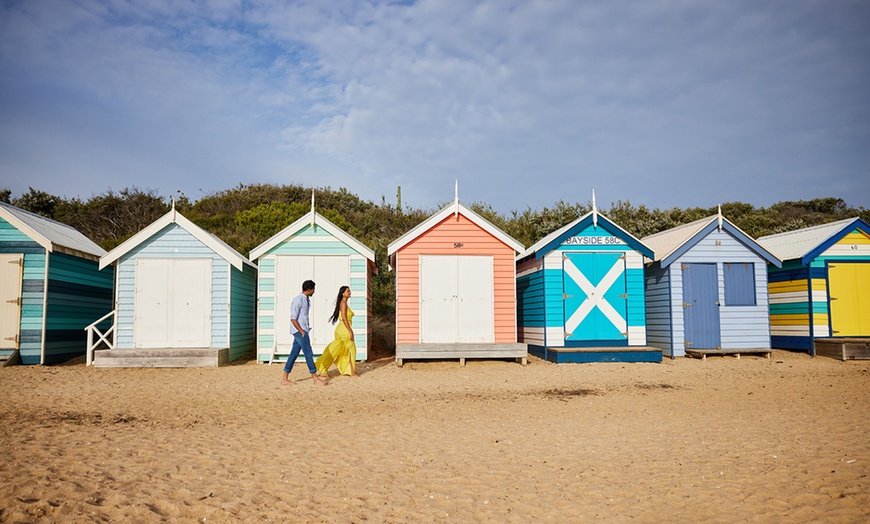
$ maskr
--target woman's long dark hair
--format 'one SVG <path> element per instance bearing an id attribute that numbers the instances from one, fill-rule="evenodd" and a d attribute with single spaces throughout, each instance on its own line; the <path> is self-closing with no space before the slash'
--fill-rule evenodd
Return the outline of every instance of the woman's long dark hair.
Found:
<path id="1" fill-rule="evenodd" d="M 330 323 L 335 324 L 339 318 L 340 314 L 340 305 L 343 297 L 343 293 L 350 287 L 345 285 L 340 287 L 338 293 L 337 298 L 335 304 L 335 308 L 333 313 L 329 319 Z"/>

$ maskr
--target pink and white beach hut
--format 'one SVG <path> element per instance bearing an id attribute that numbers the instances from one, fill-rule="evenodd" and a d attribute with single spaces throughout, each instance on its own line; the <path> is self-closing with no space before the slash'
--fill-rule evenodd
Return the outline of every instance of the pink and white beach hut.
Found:
<path id="1" fill-rule="evenodd" d="M 482 217 L 461 204 L 457 198 L 453 202 L 387 246 L 391 266 L 396 272 L 396 360 L 400 367 L 405 359 L 459 359 L 464 366 L 466 358 L 515 358 L 527 363 L 527 346 L 517 342 L 516 313 L 516 267 L 513 259 L 523 246 Z"/>

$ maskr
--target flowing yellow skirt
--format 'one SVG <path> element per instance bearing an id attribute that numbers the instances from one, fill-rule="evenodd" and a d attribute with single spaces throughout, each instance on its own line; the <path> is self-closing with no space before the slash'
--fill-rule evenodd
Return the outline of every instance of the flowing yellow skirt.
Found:
<path id="1" fill-rule="evenodd" d="M 334 363 L 342 375 L 350 375 L 355 371 L 356 355 L 356 346 L 343 322 L 338 322 L 334 332 L 335 338 L 324 350 L 322 355 L 316 359 L 315 364 L 318 374 L 322 375 L 326 375 L 330 366 Z"/>

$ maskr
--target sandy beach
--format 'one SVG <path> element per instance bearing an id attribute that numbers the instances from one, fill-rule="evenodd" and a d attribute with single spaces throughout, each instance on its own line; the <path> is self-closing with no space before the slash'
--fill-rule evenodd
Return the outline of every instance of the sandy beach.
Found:
<path id="1" fill-rule="evenodd" d="M 0 369 L 0 522 L 549 522 L 868 522 L 870 516 L 870 365 L 774 350 L 770 360 L 759 357 L 666 360 L 660 364 L 553 364 L 533 358 L 527 367 L 508 361 L 411 362 L 400 368 L 389 358 L 358 365 L 362 378 L 333 377 L 328 387 L 314 387 L 301 365 L 291 375 L 297 385 L 280 386 L 281 368 L 248 361 L 213 369 L 93 369 L 79 362 L 58 366 L 17 366 Z"/>

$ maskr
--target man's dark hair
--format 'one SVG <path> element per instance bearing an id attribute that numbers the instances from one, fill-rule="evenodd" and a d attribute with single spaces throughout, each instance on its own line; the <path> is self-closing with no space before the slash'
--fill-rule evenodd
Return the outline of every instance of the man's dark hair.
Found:
<path id="1" fill-rule="evenodd" d="M 315 282 L 311 280 L 307 280 L 303 282 L 302 287 L 302 292 L 307 291 L 315 288 Z"/>

